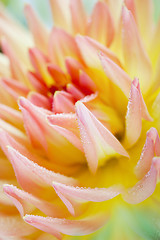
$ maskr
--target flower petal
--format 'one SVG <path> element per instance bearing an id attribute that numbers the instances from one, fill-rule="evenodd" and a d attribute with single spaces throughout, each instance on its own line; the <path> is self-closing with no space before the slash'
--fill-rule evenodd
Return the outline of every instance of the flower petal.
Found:
<path id="1" fill-rule="evenodd" d="M 30 30 L 31 31 L 34 38 L 35 45 L 41 50 L 44 52 L 48 51 L 47 50 L 47 46 L 48 40 L 49 35 L 47 30 L 46 28 L 32 8 L 31 5 L 27 4 L 24 9 L 25 14 L 27 19 Z"/>
<path id="2" fill-rule="evenodd" d="M 134 144 L 135 144 L 139 137 L 140 137 L 142 126 L 142 117 L 146 119 L 147 120 L 151 121 L 152 119 L 149 114 L 146 106 L 141 94 L 140 88 L 139 84 L 138 79 L 134 79 L 134 80 L 131 85 L 130 96 L 127 108 L 126 119 L 126 131 L 125 140 L 128 147 L 130 147 Z"/>
<path id="3" fill-rule="evenodd" d="M 0 53 L 0 76 L 7 77 L 11 77 L 11 73 L 10 68 L 8 57 L 7 58 L 4 54 Z"/>
<path id="4" fill-rule="evenodd" d="M 27 98 L 31 101 L 31 103 L 39 107 L 42 107 L 48 110 L 51 110 L 51 104 L 52 106 L 51 102 L 51 99 L 46 97 L 43 95 L 39 93 L 35 92 L 30 92 Z"/>
<path id="5" fill-rule="evenodd" d="M 77 114 L 79 127 L 85 153 L 90 170 L 94 173 L 96 172 L 99 163 L 100 164 L 104 164 L 104 163 L 107 159 L 108 156 L 109 158 L 117 152 L 118 153 L 127 157 L 128 157 L 128 154 L 116 138 L 112 135 L 110 131 L 101 124 L 96 118 L 84 105 L 84 104 L 79 101 L 76 104 L 76 112 Z"/>
<path id="6" fill-rule="evenodd" d="M 0 171 L 0 175 L 2 179 L 14 179 L 15 175 L 11 164 L 10 163 L 7 158 L 2 158 L 1 156 L 0 161 L 0 167 L 1 165 Z"/>
<path id="7" fill-rule="evenodd" d="M 53 85 L 54 81 L 50 74 L 49 73 L 47 67 L 48 62 L 48 58 L 37 48 L 30 48 L 29 51 L 30 61 L 31 59 L 32 64 L 34 67 L 36 71 L 36 73 L 41 75 L 43 79 L 47 86 L 49 86 L 49 87 Z"/>
<path id="8" fill-rule="evenodd" d="M 24 122 L 27 134 L 29 137 L 33 146 L 37 148 L 37 149 L 41 151 L 42 147 L 44 149 L 47 156 L 53 164 L 55 163 L 59 165 L 63 163 L 67 168 L 67 165 L 73 166 L 77 163 L 82 163 L 84 162 L 84 158 L 83 153 L 72 144 L 63 136 L 58 132 L 51 126 L 49 124 L 47 120 L 47 117 L 53 113 L 42 108 L 36 106 L 31 103 L 31 102 L 24 98 L 20 98 L 19 100 L 19 104 L 20 108 L 22 111 L 24 119 Z M 75 153 L 76 155 L 76 160 L 75 157 Z M 63 151 L 62 153 L 62 149 L 63 147 Z M 54 163 L 53 163 L 53 159 L 54 159 Z"/>
<path id="9" fill-rule="evenodd" d="M 6 185 L 6 181 L 8 184 L 17 184 L 16 180 L 12 180 L 4 179 L 2 180 L 1 178 L 0 183 L 0 205 L 3 204 L 3 207 L 2 205 L 1 207 L 1 211 L 4 206 L 5 205 L 6 207 L 7 205 L 9 209 L 11 206 L 13 206 L 13 204 L 11 200 L 12 199 L 10 199 L 4 194 L 3 187 L 5 183 Z M 7 216 L 7 213 L 6 214 Z"/>
<path id="10" fill-rule="evenodd" d="M 122 37 L 123 45 L 123 50 L 124 54 L 125 64 L 127 71 L 131 77 L 132 78 L 137 77 L 139 78 L 143 94 L 144 93 L 146 93 L 149 89 L 151 85 L 151 64 L 146 52 L 144 48 L 136 26 L 136 24 L 132 15 L 130 11 L 128 11 L 126 7 L 124 7 L 122 12 L 123 22 L 123 30 L 122 28 L 123 33 Z"/>
<path id="11" fill-rule="evenodd" d="M 80 98 L 84 98 L 86 96 L 73 84 L 67 84 L 67 88 L 66 88 L 68 93 L 69 93 L 73 96 L 76 101 L 82 99 Z"/>
<path id="12" fill-rule="evenodd" d="M 73 31 L 73 33 L 77 34 L 76 33 L 84 34 L 85 33 L 86 23 L 87 22 L 87 18 L 84 7 L 83 6 L 82 0 L 70 0 L 70 7 L 71 15 L 71 19 Z"/>
<path id="13" fill-rule="evenodd" d="M 53 102 L 53 112 L 56 113 L 73 113 L 75 112 L 75 108 L 74 103 L 75 103 L 74 99 L 71 94 L 64 91 L 56 91 L 54 95 Z"/>
<path id="14" fill-rule="evenodd" d="M 147 136 L 145 144 L 142 151 L 140 159 L 137 164 L 135 168 L 135 172 L 137 177 L 140 178 L 144 177 L 144 176 L 149 170 L 151 166 L 154 155 L 159 156 L 160 156 L 160 139 L 157 131 L 155 128 L 151 128 L 147 133 Z"/>
<path id="15" fill-rule="evenodd" d="M 78 125 L 76 119 L 76 115 L 72 113 L 67 113 L 65 114 L 56 114 L 48 116 L 47 118 L 52 125 L 58 125 L 58 126 L 66 128 L 66 129 L 73 130 L 77 129 Z"/>
<path id="16" fill-rule="evenodd" d="M 134 16 L 134 19 L 137 20 L 136 17 L 136 11 L 135 0 L 125 0 L 125 4 L 127 8 L 127 9 L 131 11 L 133 16 Z"/>
<path id="17" fill-rule="evenodd" d="M 71 27 L 71 23 L 70 10 L 69 6 L 70 2 L 70 0 L 64 0 L 66 1 L 62 3 L 61 1 L 57 0 L 50 0 L 51 11 L 52 13 L 55 26 L 62 27 L 60 28 L 68 30 L 68 32 L 72 32 Z"/>
<path id="18" fill-rule="evenodd" d="M 153 164 L 157 171 L 158 177 L 158 179 L 156 180 L 160 181 L 160 157 L 154 157 L 153 160 Z"/>
<path id="19" fill-rule="evenodd" d="M 65 67 L 65 57 L 69 56 L 77 59 L 80 59 L 80 56 L 78 48 L 75 41 L 73 37 L 63 30 L 58 28 L 56 28 L 54 27 L 51 33 L 49 40 L 49 56 L 53 64 L 56 64 L 60 66 L 64 71 Z"/>
<path id="20" fill-rule="evenodd" d="M 28 72 L 27 74 L 28 78 L 35 90 L 38 90 L 36 91 L 42 94 L 45 94 L 45 96 L 48 91 L 48 88 L 46 84 L 43 80 L 39 74 L 38 72 L 38 74 L 34 72 L 35 73 L 31 72 Z"/>
<path id="21" fill-rule="evenodd" d="M 56 84 L 56 86 L 61 88 L 67 84 L 68 80 L 66 75 L 61 69 L 61 68 L 56 65 L 52 64 L 49 64 L 48 66 L 48 70 L 50 74 L 53 78 Z"/>
<path id="22" fill-rule="evenodd" d="M 137 23 L 138 27 L 140 30 L 141 35 L 147 46 L 149 45 L 151 37 L 152 37 L 154 28 L 153 20 L 154 18 L 154 2 L 151 0 L 144 0 L 138 1 L 140 0 L 135 0 L 136 13 L 137 19 Z M 141 14 L 142 12 L 143 10 L 143 14 Z M 147 30 L 146 28 L 147 25 Z"/>
<path id="23" fill-rule="evenodd" d="M 14 79 L 2 78 L 1 81 L 2 86 L 4 87 L 9 94 L 15 98 L 16 101 L 19 97 L 20 96 L 24 96 L 26 97 L 29 92 L 29 90 L 23 83 L 16 81 L 12 80 Z"/>
<path id="24" fill-rule="evenodd" d="M 112 60 L 119 65 L 120 65 L 120 63 L 116 56 L 115 57 L 114 53 L 109 50 L 109 49 L 102 45 L 98 42 L 89 37 L 85 36 L 80 36 L 80 35 L 76 37 L 76 41 L 82 56 L 85 63 L 88 67 L 91 67 L 96 69 L 100 69 L 102 68 L 100 62 L 99 57 L 98 59 L 98 54 L 100 51 Z"/>
<path id="25" fill-rule="evenodd" d="M 154 156 L 154 144 L 153 139 L 152 139 L 148 136 L 147 136 L 145 144 L 142 151 L 140 159 L 137 164 L 135 168 L 135 172 L 137 177 L 140 178 L 144 177 L 144 176 L 149 170 L 152 163 L 152 160 Z"/>
<path id="26" fill-rule="evenodd" d="M 11 137 L 6 130 L 0 129 L 0 144 L 1 148 L 7 157 L 9 158 L 7 147 L 8 146 L 10 146 L 17 150 L 21 153 L 28 157 L 30 157 L 33 155 L 29 153 L 31 152 L 26 149 L 27 144 L 24 144 L 22 140 L 19 142 L 16 141 L 15 139 L 16 139 L 14 135 L 14 138 Z"/>
<path id="27" fill-rule="evenodd" d="M 63 184 L 57 183 L 58 182 L 53 182 L 53 186 L 57 194 L 61 199 L 67 207 L 70 212 L 74 215 L 74 210 L 72 210 L 72 208 L 74 209 L 74 202 L 73 200 L 77 201 L 78 203 L 82 201 L 83 202 L 89 202 L 87 201 L 96 202 L 100 202 L 109 200 L 119 195 L 122 190 L 123 189 L 119 186 L 114 186 L 107 188 L 90 188 L 74 187 Z"/>
<path id="28" fill-rule="evenodd" d="M 32 227 L 27 225 L 21 218 L 22 217 L 16 216 L 0 216 L 0 231 L 1 237 L 2 237 L 6 236 L 8 240 L 8 237 L 15 237 L 26 236 L 31 234 L 35 232 L 36 230 Z"/>
<path id="29" fill-rule="evenodd" d="M 148 173 L 133 187 L 127 190 L 123 195 L 123 199 L 127 202 L 131 204 L 137 204 L 145 200 L 152 195 L 155 189 L 157 181 L 157 171 L 154 166 L 153 163 Z"/>
<path id="30" fill-rule="evenodd" d="M 56 204 L 45 201 L 36 197 L 31 194 L 19 189 L 16 187 L 12 185 L 5 184 L 3 188 L 5 193 L 13 202 L 19 211 L 22 217 L 27 213 L 32 213 L 36 206 L 39 210 L 40 210 L 45 214 L 52 217 L 64 217 L 66 214 L 66 209 L 65 209 L 61 206 L 59 206 Z"/>
<path id="31" fill-rule="evenodd" d="M 101 215 L 99 216 L 89 217 L 85 219 L 79 220 L 57 219 L 59 218 L 47 218 L 39 216 L 30 215 L 26 215 L 24 218 L 25 221 L 31 225 L 41 230 L 49 233 L 53 235 L 55 235 L 55 230 L 56 232 L 56 233 L 61 232 L 61 233 L 73 236 L 81 236 L 93 233 L 94 232 L 104 225 L 107 221 L 107 217 L 105 215 L 105 217 Z M 61 239 L 59 234 L 56 238 Z"/>
<path id="32" fill-rule="evenodd" d="M 114 23 L 116 30 L 119 26 L 120 20 L 122 7 L 123 5 L 123 0 L 113 0 L 115 1 L 109 0 L 104 0 L 109 7 L 110 11 L 112 16 L 114 16 L 113 21 L 114 19 Z"/>
<path id="33" fill-rule="evenodd" d="M 38 147 L 39 147 L 40 144 L 47 152 L 47 148 L 48 148 L 46 139 L 44 133 L 45 132 L 44 127 L 45 121 L 43 125 L 40 120 L 40 116 L 41 115 L 37 116 L 37 113 L 33 110 L 37 107 L 33 105 L 26 99 L 21 97 L 19 100 L 19 106 L 23 116 L 24 124 L 27 134 L 28 135 L 33 146 Z M 34 127 L 34 131 L 33 129 Z"/>
<path id="34" fill-rule="evenodd" d="M 0 118 L 7 121 L 11 122 L 12 124 L 18 126 L 16 127 L 22 128 L 23 120 L 22 122 L 22 117 L 21 113 L 17 110 L 15 110 L 15 109 L 8 106 L 4 104 L 0 104 Z"/>
<path id="35" fill-rule="evenodd" d="M 13 78 L 17 79 L 18 81 L 27 85 L 28 86 L 29 86 L 29 82 L 26 76 L 26 68 L 25 66 L 20 59 L 18 59 L 16 52 L 11 47 L 5 39 L 2 39 L 1 42 L 2 47 L 3 51 L 5 54 L 9 59 L 10 63 L 10 67 L 12 74 Z"/>
<path id="36" fill-rule="evenodd" d="M 81 69 L 79 76 L 79 83 L 82 91 L 88 95 L 89 95 L 94 92 L 96 91 L 96 86 L 92 79 L 82 70 Z"/>
<path id="37" fill-rule="evenodd" d="M 0 135 L 1 137 L 1 133 L 4 129 L 4 131 L 9 133 L 16 141 L 21 142 L 21 144 L 27 145 L 28 144 L 28 140 L 26 136 L 22 131 L 10 124 L 5 121 L 4 122 L 1 118 L 0 121 Z M 0 145 L 2 142 L 3 142 L 1 139 Z"/>
<path id="38" fill-rule="evenodd" d="M 66 181 L 72 184 L 76 183 L 77 181 L 72 178 L 50 171 L 42 167 L 30 160 L 26 157 L 14 149 L 12 147 L 8 146 L 8 150 L 9 158 L 11 162 L 15 172 L 17 180 L 21 186 L 24 190 L 30 193 L 32 192 L 37 195 L 41 194 L 43 197 L 44 192 L 44 188 L 51 186 L 53 181 L 64 182 Z"/>
<path id="39" fill-rule="evenodd" d="M 97 2 L 97 3 L 94 8 L 90 19 L 88 23 L 87 30 L 87 34 L 88 36 L 109 47 L 113 39 L 114 35 L 114 23 L 109 9 L 107 5 L 108 4 L 106 4 L 102 2 Z M 100 15 L 101 17 L 101 18 L 99 17 Z M 103 21 L 100 20 L 104 19 L 103 20 Z"/>
<path id="40" fill-rule="evenodd" d="M 100 58 L 101 62 L 105 72 L 108 78 L 122 90 L 126 96 L 128 98 L 130 90 L 131 84 L 131 79 L 122 68 L 121 68 L 109 58 L 107 56 L 103 56 L 101 53 Z"/>
<path id="41" fill-rule="evenodd" d="M 17 58 L 17 59 L 21 59 L 22 62 L 25 63 L 26 66 L 30 67 L 29 59 L 28 58 L 27 49 L 33 45 L 33 43 L 30 34 L 29 35 L 25 28 L 21 27 L 23 26 L 16 23 L 18 22 L 15 23 L 14 19 L 10 18 L 9 16 L 9 19 L 7 15 L 5 12 L 5 8 L 1 8 L 0 29 L 0 39 L 5 38 L 11 47 L 15 51 Z M 3 14 L 3 18 L 2 16 Z"/>
<path id="42" fill-rule="evenodd" d="M 65 62 L 66 67 L 69 74 L 71 78 L 73 83 L 77 83 L 77 82 L 79 78 L 79 74 L 80 70 L 83 70 L 84 72 L 84 67 L 80 62 L 75 59 L 71 57 L 66 57 Z"/>
<path id="43" fill-rule="evenodd" d="M 83 152 L 83 149 L 82 144 L 79 137 L 77 135 L 70 131 L 66 129 L 59 126 L 53 125 L 52 126 L 53 128 L 63 136 L 69 141 L 78 149 Z"/>

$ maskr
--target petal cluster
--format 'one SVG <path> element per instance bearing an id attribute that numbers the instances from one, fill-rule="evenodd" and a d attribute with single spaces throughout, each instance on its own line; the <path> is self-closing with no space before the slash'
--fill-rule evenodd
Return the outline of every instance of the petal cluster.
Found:
<path id="1" fill-rule="evenodd" d="M 159 200 L 158 194 L 160 175 L 160 81 L 159 77 L 160 27 L 153 19 L 153 0 L 104 0 L 96 2 L 90 15 L 86 11 L 81 0 L 50 0 L 51 11 L 53 15 L 54 25 L 51 30 L 46 27 L 30 5 L 25 6 L 24 11 L 30 32 L 14 20 L 1 5 L 0 10 L 0 44 L 2 52 L 0 56 L 0 152 L 0 235 L 2 239 L 31 239 L 35 240 L 52 239 L 70 239 L 65 235 L 78 236 L 92 234 L 105 225 L 110 226 L 110 239 L 129 239 L 129 232 L 135 240 L 143 237 L 143 231 L 135 231 L 134 223 L 127 231 L 124 223 L 133 222 L 137 212 L 153 211 L 153 218 L 158 218 L 159 212 L 158 208 Z M 119 225 L 121 229 L 118 237 L 117 231 L 112 230 Z"/>

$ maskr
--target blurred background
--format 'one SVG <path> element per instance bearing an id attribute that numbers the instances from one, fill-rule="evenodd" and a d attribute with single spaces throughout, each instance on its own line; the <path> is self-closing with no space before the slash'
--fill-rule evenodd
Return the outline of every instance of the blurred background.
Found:
<path id="1" fill-rule="evenodd" d="M 52 19 L 49 6 L 49 1 L 47 0 L 0 0 L 1 3 L 5 4 L 11 13 L 13 15 L 25 25 L 26 25 L 26 22 L 23 13 L 23 8 L 25 4 L 25 3 L 29 3 L 34 7 L 41 17 L 45 23 L 49 26 L 53 25 L 52 24 Z M 158 19 L 160 15 L 160 0 L 153 0 L 155 5 L 155 21 L 158 21 Z M 83 0 L 85 6 L 88 12 L 92 11 L 92 7 L 97 0 Z"/>

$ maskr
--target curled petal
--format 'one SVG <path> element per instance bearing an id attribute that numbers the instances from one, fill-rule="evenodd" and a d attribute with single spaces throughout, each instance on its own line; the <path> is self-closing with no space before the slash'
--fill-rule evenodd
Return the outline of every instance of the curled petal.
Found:
<path id="1" fill-rule="evenodd" d="M 140 178 L 144 177 L 144 176 L 149 170 L 151 166 L 154 155 L 159 156 L 160 156 L 160 138 L 159 138 L 157 130 L 155 128 L 151 128 L 147 133 L 147 136 L 145 144 L 142 151 L 140 159 L 137 164 L 135 168 L 135 172 L 137 177 Z"/>
<path id="2" fill-rule="evenodd" d="M 36 207 L 44 213 L 49 216 L 56 217 L 64 217 L 66 214 L 66 212 L 64 208 L 63 207 L 59 207 L 57 204 L 51 203 L 48 202 L 36 197 L 31 194 L 19 189 L 16 187 L 12 185 L 5 184 L 3 188 L 5 193 L 12 201 L 19 211 L 22 217 L 26 214 L 24 213 L 31 213 L 35 208 Z"/>
<path id="3" fill-rule="evenodd" d="M 137 204 L 145 200 L 152 195 L 154 191 L 156 186 L 158 173 L 156 169 L 153 164 L 152 165 L 148 173 L 133 187 L 127 190 L 123 195 L 123 199 L 127 202 L 131 204 Z"/>
<path id="4" fill-rule="evenodd" d="M 126 134 L 127 144 L 130 146 L 134 144 L 138 139 L 141 133 L 142 125 L 141 113 L 141 109 L 140 98 L 139 93 L 136 87 L 132 84 L 131 86 L 130 97 L 128 104 L 126 118 Z"/>
<path id="5" fill-rule="evenodd" d="M 70 213 L 74 216 L 76 216 L 76 208 L 78 205 L 79 208 L 80 204 L 79 202 L 77 205 L 76 200 L 75 202 L 73 199 L 71 199 L 63 194 L 63 193 L 60 192 L 59 189 L 58 189 L 53 185 L 55 191 L 57 195 L 62 201 L 65 205 Z"/>
<path id="6" fill-rule="evenodd" d="M 17 188 L 12 185 L 4 184 L 3 188 L 4 192 L 5 193 L 7 198 L 14 204 L 20 213 L 22 217 L 24 216 L 24 212 L 32 213 L 32 212 L 35 208 L 35 207 L 28 204 L 24 203 L 24 198 L 23 200 L 22 196 L 18 196 L 17 190 L 18 191 L 19 191 L 18 188 Z M 24 195 L 26 195 L 25 197 L 31 197 L 31 202 L 32 200 L 32 195 L 30 194 L 27 195 L 28 194 L 22 191 L 22 194 L 25 193 Z"/>
<path id="7" fill-rule="evenodd" d="M 107 217 L 105 215 L 105 217 L 101 215 L 99 216 L 89 217 L 85 219 L 79 220 L 72 220 L 53 218 L 47 218 L 39 216 L 30 215 L 26 215 L 24 218 L 25 221 L 31 225 L 41 230 L 49 233 L 55 236 L 55 231 L 57 235 L 56 237 L 61 240 L 60 236 L 59 232 L 65 234 L 73 236 L 81 236 L 93 233 L 94 232 L 104 225 L 107 221 Z"/>
<path id="8" fill-rule="evenodd" d="M 145 177 L 143 176 L 149 171 L 152 161 L 152 160 L 154 156 L 154 144 L 153 140 L 149 137 L 147 135 L 147 138 L 144 146 L 142 152 L 140 159 L 137 164 L 135 170 L 136 176 L 139 178 Z"/>
<path id="9" fill-rule="evenodd" d="M 143 118 L 148 121 L 153 121 L 153 120 L 149 113 L 146 105 L 141 92 L 140 88 L 140 84 L 138 80 L 138 79 L 135 78 L 133 82 L 133 83 L 138 90 L 139 92 L 140 97 L 141 109 L 142 118 Z"/>
<path id="10" fill-rule="evenodd" d="M 47 187 L 47 185 L 52 185 L 52 182 L 56 180 L 62 182 L 69 181 L 69 183 L 73 184 L 77 181 L 72 178 L 61 175 L 62 174 L 55 173 L 46 169 L 45 168 L 40 166 L 27 158 L 11 147 L 8 147 L 8 154 L 16 175 L 17 179 L 17 180 L 24 190 L 28 191 L 29 192 L 33 192 L 39 194 L 39 193 L 43 194 L 44 187 Z"/>
<path id="11" fill-rule="evenodd" d="M 142 127 L 142 118 L 144 118 L 149 121 L 153 120 L 152 119 L 149 114 L 141 93 L 138 80 L 136 78 L 132 83 L 131 85 L 130 96 L 127 108 L 126 121 L 126 140 L 128 147 L 132 146 L 137 141 L 140 136 Z"/>
<path id="12" fill-rule="evenodd" d="M 12 180 L 5 179 L 1 180 L 0 181 L 0 204 L 2 204 L 8 206 L 8 207 L 13 206 L 13 204 L 11 200 L 12 199 L 10 199 L 4 194 L 3 187 L 5 183 L 6 185 L 6 181 L 8 184 L 16 184 L 16 180 Z"/>
<path id="13" fill-rule="evenodd" d="M 160 156 L 160 140 L 159 135 L 157 129 L 156 129 L 152 127 L 147 133 L 148 137 L 150 137 L 154 142 L 154 151 L 156 156 Z"/>
<path id="14" fill-rule="evenodd" d="M 101 124 L 96 118 L 84 105 L 84 104 L 80 102 L 80 101 L 76 103 L 76 111 L 78 119 L 78 122 L 84 150 L 90 170 L 94 173 L 96 172 L 98 165 L 99 164 L 103 164 L 107 159 L 108 156 L 109 158 L 117 153 L 118 153 L 124 156 L 128 157 L 128 154 L 116 138 L 112 135 L 110 131 Z"/>
<path id="15" fill-rule="evenodd" d="M 124 7 L 122 12 L 123 22 L 123 30 L 122 28 L 123 33 L 122 36 L 123 48 L 125 63 L 127 70 L 127 71 L 131 77 L 131 78 L 138 77 L 140 81 L 142 92 L 145 93 L 149 90 L 151 83 L 151 64 L 146 52 L 144 48 L 136 26 L 136 24 L 132 15 L 130 11 L 125 7 Z"/>
<path id="16" fill-rule="evenodd" d="M 53 186 L 57 194 L 61 199 L 67 207 L 70 212 L 72 213 L 73 212 L 72 208 L 75 206 L 72 204 L 72 200 L 74 199 L 78 201 L 86 202 L 87 201 L 96 202 L 100 202 L 109 200 L 115 197 L 120 194 L 121 190 L 122 190 L 121 187 L 115 186 L 114 186 L 107 188 L 97 188 L 93 189 L 89 188 L 76 187 L 68 186 L 64 184 L 60 184 L 56 182 L 53 182 Z"/>

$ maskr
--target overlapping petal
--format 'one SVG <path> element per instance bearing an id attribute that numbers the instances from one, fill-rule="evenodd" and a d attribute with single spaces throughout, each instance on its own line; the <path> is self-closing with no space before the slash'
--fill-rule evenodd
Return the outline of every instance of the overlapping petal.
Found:
<path id="1" fill-rule="evenodd" d="M 160 174 L 160 137 L 159 50 L 159 24 L 153 22 L 153 0 L 107 0 L 97 1 L 93 7 L 91 14 L 86 13 L 82 0 L 50 0 L 51 11 L 53 15 L 54 25 L 50 32 L 29 4 L 25 5 L 25 13 L 30 31 L 33 36 L 33 40 L 28 32 L 8 15 L 3 7 L 0 7 L 0 44 L 2 52 L 0 58 L 0 145 L 2 150 L 0 154 L 0 238 L 21 240 L 26 239 L 42 240 L 55 239 L 71 239 L 64 235 L 79 236 L 91 234 L 106 224 L 110 215 L 109 231 L 102 238 L 127 239 L 131 232 L 135 231 L 137 239 L 144 236 L 135 228 L 133 211 L 152 211 L 156 219 L 160 212 L 157 208 Z M 132 230 L 128 223 L 132 222 Z"/>

